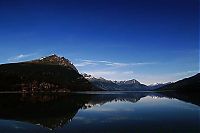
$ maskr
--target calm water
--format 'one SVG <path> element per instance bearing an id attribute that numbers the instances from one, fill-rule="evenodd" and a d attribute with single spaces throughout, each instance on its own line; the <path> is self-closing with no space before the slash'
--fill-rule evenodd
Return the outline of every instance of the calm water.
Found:
<path id="1" fill-rule="evenodd" d="M 84 132 L 99 133 L 113 133 L 120 132 L 118 133 L 149 132 L 178 132 L 182 133 L 185 132 L 189 133 L 196 132 L 200 132 L 200 105 L 187 102 L 174 98 L 170 98 L 160 94 L 139 92 L 140 93 L 132 92 L 107 92 L 105 93 L 87 93 L 65 94 L 37 95 L 17 94 L 0 94 L 0 133 L 32 133 L 48 132 L 69 133 L 79 132 L 84 133 Z"/>

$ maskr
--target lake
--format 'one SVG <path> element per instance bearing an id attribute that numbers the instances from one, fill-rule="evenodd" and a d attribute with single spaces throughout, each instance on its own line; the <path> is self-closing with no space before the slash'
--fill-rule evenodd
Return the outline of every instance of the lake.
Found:
<path id="1" fill-rule="evenodd" d="M 195 133 L 200 132 L 200 105 L 196 102 L 190 102 L 193 100 L 182 100 L 167 96 L 163 94 L 150 92 L 79 92 L 77 93 L 61 94 L 63 93 L 55 94 L 0 94 L 0 133 L 41 133 L 46 132 L 51 133 L 88 133 L 117 133 L 150 132 L 166 132 Z"/>

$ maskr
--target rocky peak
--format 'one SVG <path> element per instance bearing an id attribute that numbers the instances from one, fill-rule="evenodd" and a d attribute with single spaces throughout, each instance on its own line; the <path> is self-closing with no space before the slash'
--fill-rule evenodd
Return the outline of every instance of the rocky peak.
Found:
<path id="1" fill-rule="evenodd" d="M 52 55 L 40 58 L 40 59 L 35 60 L 31 61 L 31 63 L 35 63 L 48 64 L 55 65 L 59 65 L 71 68 L 76 71 L 78 72 L 78 71 L 75 66 L 70 62 L 72 61 L 68 61 L 70 60 L 63 58 L 65 57 L 60 57 L 55 54 L 52 54 Z"/>

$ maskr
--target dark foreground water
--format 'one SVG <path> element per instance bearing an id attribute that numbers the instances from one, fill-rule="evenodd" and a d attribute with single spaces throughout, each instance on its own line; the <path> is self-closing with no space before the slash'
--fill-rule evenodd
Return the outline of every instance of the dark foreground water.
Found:
<path id="1" fill-rule="evenodd" d="M 97 133 L 118 133 L 159 132 L 165 133 L 174 132 L 187 133 L 200 132 L 200 106 L 191 102 L 187 102 L 170 97 L 170 98 L 162 94 L 138 92 L 140 93 L 132 92 L 102 92 L 100 93 L 87 93 L 65 94 L 40 94 L 35 95 L 21 94 L 0 94 L 0 133 L 37 133 L 50 132 L 67 133 L 82 133 L 86 132 Z"/>

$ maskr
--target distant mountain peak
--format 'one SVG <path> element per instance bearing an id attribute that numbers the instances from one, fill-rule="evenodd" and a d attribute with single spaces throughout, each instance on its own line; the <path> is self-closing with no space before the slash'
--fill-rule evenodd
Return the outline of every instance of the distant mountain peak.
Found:
<path id="1" fill-rule="evenodd" d="M 106 79 L 101 77 L 97 78 L 92 76 L 93 75 L 89 75 L 85 73 L 83 74 L 82 75 L 94 85 L 104 90 L 124 90 L 128 91 L 133 90 L 140 90 L 140 91 L 144 90 L 148 90 L 148 87 L 146 85 L 142 84 L 138 81 L 134 79 L 129 80 L 125 81 L 116 81 L 108 80 Z"/>
<path id="2" fill-rule="evenodd" d="M 165 85 L 173 83 L 174 82 L 163 82 L 165 83 L 159 82 L 161 83 L 154 83 L 147 86 L 156 86 L 161 85 Z"/>
<path id="3" fill-rule="evenodd" d="M 147 86 L 152 90 L 157 89 L 166 85 L 173 83 L 174 82 L 168 82 L 164 83 L 154 83 Z"/>
<path id="4" fill-rule="evenodd" d="M 42 57 L 39 59 L 35 59 L 37 60 L 30 61 L 30 63 L 47 64 L 55 65 L 59 65 L 71 68 L 76 71 L 78 72 L 78 71 L 75 66 L 71 63 L 72 62 L 67 59 L 63 57 L 61 57 L 55 54 L 53 54 L 48 56 Z"/>

